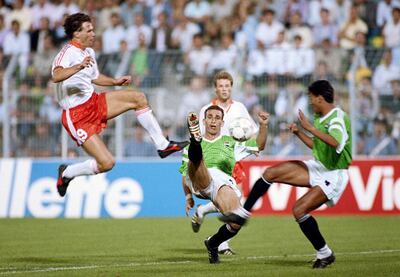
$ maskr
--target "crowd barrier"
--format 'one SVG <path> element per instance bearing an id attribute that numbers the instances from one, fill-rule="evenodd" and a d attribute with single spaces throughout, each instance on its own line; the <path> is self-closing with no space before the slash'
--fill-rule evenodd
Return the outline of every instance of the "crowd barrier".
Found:
<path id="1" fill-rule="evenodd" d="M 65 198 L 58 197 L 55 185 L 57 176 L 57 168 L 61 161 L 57 160 L 11 159 L 0 159 L 0 218 L 21 218 L 25 217 L 44 218 L 98 218 L 102 217 L 121 218 L 148 217 L 180 217 L 185 216 L 185 198 L 182 191 L 181 178 L 178 169 L 180 164 L 180 160 L 164 161 L 149 160 L 145 161 L 119 161 L 112 171 L 94 176 L 85 176 L 76 178 L 72 181 Z M 400 158 L 389 160 L 356 160 L 349 169 L 350 180 L 341 200 L 335 207 L 328 209 L 321 207 L 317 212 L 323 214 L 400 214 Z M 269 191 L 255 206 L 254 214 L 289 214 L 294 201 L 302 195 L 305 190 L 275 183 Z M 251 160 L 244 162 L 244 168 L 248 177 L 243 186 L 244 194 L 248 193 L 249 187 L 260 175 L 264 168 L 279 161 L 273 160 Z M 196 199 L 196 203 L 201 203 L 205 201 Z"/>

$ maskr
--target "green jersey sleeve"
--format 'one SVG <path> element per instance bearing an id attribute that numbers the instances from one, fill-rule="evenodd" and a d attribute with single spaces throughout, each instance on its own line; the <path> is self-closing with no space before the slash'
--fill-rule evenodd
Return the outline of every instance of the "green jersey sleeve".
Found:
<path id="1" fill-rule="evenodd" d="M 346 130 L 346 126 L 344 120 L 341 118 L 336 117 L 331 120 L 329 124 L 328 132 L 339 144 L 336 149 L 336 151 L 339 155 L 342 152 L 349 137 Z"/>
<path id="2" fill-rule="evenodd" d="M 189 161 L 188 156 L 188 146 L 183 149 L 182 157 L 182 161 L 181 165 L 179 169 L 179 172 L 183 175 L 181 176 L 186 176 L 187 172 L 188 164 Z"/>

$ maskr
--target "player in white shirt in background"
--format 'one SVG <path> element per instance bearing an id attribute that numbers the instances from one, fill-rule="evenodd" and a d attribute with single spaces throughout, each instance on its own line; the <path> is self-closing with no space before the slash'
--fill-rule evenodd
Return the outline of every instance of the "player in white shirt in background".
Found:
<path id="1" fill-rule="evenodd" d="M 199 116 L 200 130 L 203 135 L 205 131 L 204 122 L 204 113 L 207 108 L 213 105 L 217 105 L 224 110 L 224 124 L 221 129 L 221 135 L 229 135 L 229 127 L 231 123 L 235 118 L 242 117 L 249 119 L 251 121 L 253 129 L 253 134 L 257 134 L 259 128 L 248 112 L 245 106 L 241 103 L 232 99 L 232 94 L 233 78 L 231 74 L 225 71 L 219 71 L 214 77 L 213 83 L 214 85 L 216 96 L 212 101 L 212 102 L 204 106 L 200 111 Z M 206 203 L 208 204 L 198 206 L 192 218 L 192 227 L 194 232 L 198 232 L 206 214 L 218 212 L 218 210 L 212 202 Z M 237 162 L 232 175 L 240 188 L 244 177 L 244 173 L 241 164 Z M 218 249 L 221 254 L 231 255 L 234 254 L 227 241 L 226 241 L 219 245 Z"/>
<path id="2" fill-rule="evenodd" d="M 62 117 L 62 124 L 73 139 L 80 146 L 93 158 L 86 161 L 69 165 L 63 164 L 59 166 L 58 173 L 57 189 L 60 196 L 64 196 L 70 182 L 74 177 L 84 175 L 92 175 L 111 170 L 116 162 L 99 134 L 106 126 L 108 120 L 130 110 L 135 110 L 139 123 L 147 130 L 156 146 L 160 157 L 164 158 L 172 153 L 183 149 L 189 142 L 169 142 L 163 135 L 162 131 L 149 106 L 146 97 L 143 93 L 128 89 L 114 91 L 96 94 L 93 84 L 101 86 L 118 86 L 129 85 L 131 81 L 131 76 L 125 76 L 115 79 L 101 74 L 98 69 L 93 48 L 95 37 L 94 29 L 89 16 L 82 13 L 77 13 L 67 17 L 64 25 L 65 33 L 71 42 L 64 46 L 55 58 L 52 67 L 52 81 L 57 84 L 57 99 L 63 110 Z"/>

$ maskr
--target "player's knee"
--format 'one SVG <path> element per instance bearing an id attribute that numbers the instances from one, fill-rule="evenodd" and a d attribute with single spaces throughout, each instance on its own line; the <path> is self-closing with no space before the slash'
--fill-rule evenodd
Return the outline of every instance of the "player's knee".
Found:
<path id="1" fill-rule="evenodd" d="M 98 162 L 99 171 L 101 172 L 105 172 L 110 170 L 114 167 L 115 163 L 115 161 L 112 157 L 112 159 L 108 159 L 100 162 Z"/>
<path id="2" fill-rule="evenodd" d="M 292 208 L 292 213 L 296 220 L 302 217 L 306 214 L 306 211 L 303 205 L 300 205 L 298 204 L 296 202 Z"/>
<path id="3" fill-rule="evenodd" d="M 237 233 L 241 229 L 241 225 L 233 223 L 229 223 L 229 226 L 232 230 L 233 231 Z"/>
<path id="4" fill-rule="evenodd" d="M 264 171 L 263 176 L 264 180 L 268 180 L 267 181 L 272 183 L 273 182 L 275 177 L 275 173 L 269 168 L 268 168 Z"/>
<path id="5" fill-rule="evenodd" d="M 135 95 L 135 103 L 136 109 L 142 109 L 148 107 L 148 102 L 146 97 L 144 93 L 142 92 L 137 92 Z"/>

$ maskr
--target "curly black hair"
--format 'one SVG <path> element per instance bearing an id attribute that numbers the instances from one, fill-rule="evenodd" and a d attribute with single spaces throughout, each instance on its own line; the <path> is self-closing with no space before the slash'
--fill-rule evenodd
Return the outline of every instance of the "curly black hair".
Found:
<path id="1" fill-rule="evenodd" d="M 91 22 L 91 18 L 87 14 L 81 13 L 76 13 L 71 15 L 67 17 L 63 26 L 67 37 L 70 39 L 74 38 L 73 37 L 73 33 L 77 31 L 80 31 L 84 22 Z"/>
<path id="2" fill-rule="evenodd" d="M 311 84 L 308 88 L 309 93 L 313 94 L 313 95 L 317 96 L 321 95 L 324 99 L 325 101 L 329 103 L 333 103 L 334 101 L 334 90 L 331 84 L 326 80 L 318 80 Z"/>

